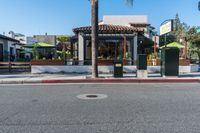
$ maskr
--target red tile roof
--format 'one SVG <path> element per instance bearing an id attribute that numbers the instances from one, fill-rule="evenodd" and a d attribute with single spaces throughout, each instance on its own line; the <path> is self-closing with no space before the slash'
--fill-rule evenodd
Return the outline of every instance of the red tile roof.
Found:
<path id="1" fill-rule="evenodd" d="M 102 24 L 104 25 L 99 25 L 99 33 L 130 33 L 144 31 L 144 29 L 142 28 L 137 28 L 125 26 L 114 25 L 110 25 Z M 77 33 L 81 32 L 86 33 L 91 33 L 91 26 L 86 26 L 88 27 L 81 27 L 73 29 L 73 32 L 77 34 Z"/>
<path id="2" fill-rule="evenodd" d="M 138 26 L 136 25 L 146 26 L 150 26 L 150 24 L 146 23 L 128 23 L 131 25 L 135 25 Z"/>

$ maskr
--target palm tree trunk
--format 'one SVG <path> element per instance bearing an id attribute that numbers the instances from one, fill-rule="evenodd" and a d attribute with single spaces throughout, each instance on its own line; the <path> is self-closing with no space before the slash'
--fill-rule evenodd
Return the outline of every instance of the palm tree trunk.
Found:
<path id="1" fill-rule="evenodd" d="M 92 40 L 92 78 L 96 78 L 98 77 L 98 73 L 97 58 L 97 54 L 98 38 L 98 0 L 91 0 L 91 12 L 92 20 L 91 18 L 92 28 L 91 34 Z"/>

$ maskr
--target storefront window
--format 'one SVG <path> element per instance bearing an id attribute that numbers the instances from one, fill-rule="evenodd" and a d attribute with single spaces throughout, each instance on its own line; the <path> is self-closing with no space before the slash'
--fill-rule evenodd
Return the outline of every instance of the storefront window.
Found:
<path id="1" fill-rule="evenodd" d="M 100 40 L 98 44 L 98 60 L 111 60 L 120 59 L 122 60 L 124 56 L 124 40 Z M 86 60 L 91 60 L 92 51 L 91 50 L 91 42 L 90 40 L 86 40 L 85 51 L 85 56 Z M 126 50 L 126 56 L 128 60 L 128 58 L 130 59 L 131 54 L 130 41 L 127 41 Z"/>
<path id="2" fill-rule="evenodd" d="M 71 49 L 73 57 L 74 60 L 78 60 L 78 43 L 76 42 L 77 43 L 73 43 L 72 46 L 74 48 Z"/>

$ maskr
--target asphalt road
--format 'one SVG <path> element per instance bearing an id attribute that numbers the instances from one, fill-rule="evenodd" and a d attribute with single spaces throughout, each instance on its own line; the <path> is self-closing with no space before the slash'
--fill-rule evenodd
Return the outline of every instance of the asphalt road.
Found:
<path id="1" fill-rule="evenodd" d="M 148 84 L 101 85 L 86 85 L 24 85 L 0 86 L 0 133 L 200 133 L 200 84 Z M 97 93 L 100 94 L 105 94 L 109 97 L 105 99 L 97 100 L 85 100 L 79 99 L 75 96 L 82 94 L 89 94 Z"/>

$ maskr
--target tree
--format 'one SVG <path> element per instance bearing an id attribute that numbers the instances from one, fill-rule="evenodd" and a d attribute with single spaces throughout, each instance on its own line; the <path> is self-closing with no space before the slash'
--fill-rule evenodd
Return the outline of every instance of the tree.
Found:
<path id="1" fill-rule="evenodd" d="M 89 0 L 91 3 L 91 17 L 92 29 L 91 33 L 92 41 L 91 40 L 92 44 L 92 78 L 97 78 L 98 76 L 98 69 L 97 54 L 98 56 L 97 52 L 98 53 L 97 49 L 98 43 L 97 45 L 98 41 L 98 0 Z M 127 4 L 132 5 L 133 5 L 133 0 L 125 0 Z"/>
<path id="2" fill-rule="evenodd" d="M 60 35 L 61 36 L 57 36 L 57 38 L 56 38 L 59 43 L 58 44 L 58 50 L 62 49 L 62 57 L 65 62 L 66 58 L 66 47 L 68 40 L 69 42 L 69 37 L 68 36 Z"/>
<path id="3" fill-rule="evenodd" d="M 178 15 L 177 13 L 175 18 L 174 25 L 174 31 L 171 33 L 174 34 L 176 41 L 179 42 L 182 40 L 185 40 L 186 36 L 187 38 L 187 33 L 190 28 L 187 24 L 183 22 L 182 24 L 180 20 Z"/>
<path id="4" fill-rule="evenodd" d="M 92 45 L 92 78 L 97 78 L 98 76 L 98 69 L 97 54 L 98 56 L 97 52 L 97 48 L 98 44 L 97 45 L 98 39 L 98 0 L 91 0 L 91 14 L 92 18 L 91 16 L 92 20 L 91 18 L 92 28 L 91 34 L 92 40 L 91 39 Z"/>
<path id="5" fill-rule="evenodd" d="M 190 38 L 189 37 L 190 45 L 190 52 L 192 57 L 192 54 L 197 54 L 198 55 L 198 59 L 200 59 L 200 33 L 197 33 L 196 31 L 197 27 L 192 27 L 188 32 L 188 34 Z"/>
<path id="6" fill-rule="evenodd" d="M 56 37 L 57 41 L 62 42 L 60 43 L 64 43 L 68 41 L 69 41 L 69 37 L 67 36 L 61 35 Z"/>
<path id="7" fill-rule="evenodd" d="M 38 60 L 39 59 L 39 55 L 37 47 L 37 45 L 34 45 L 33 50 L 32 48 L 33 59 Z"/>

